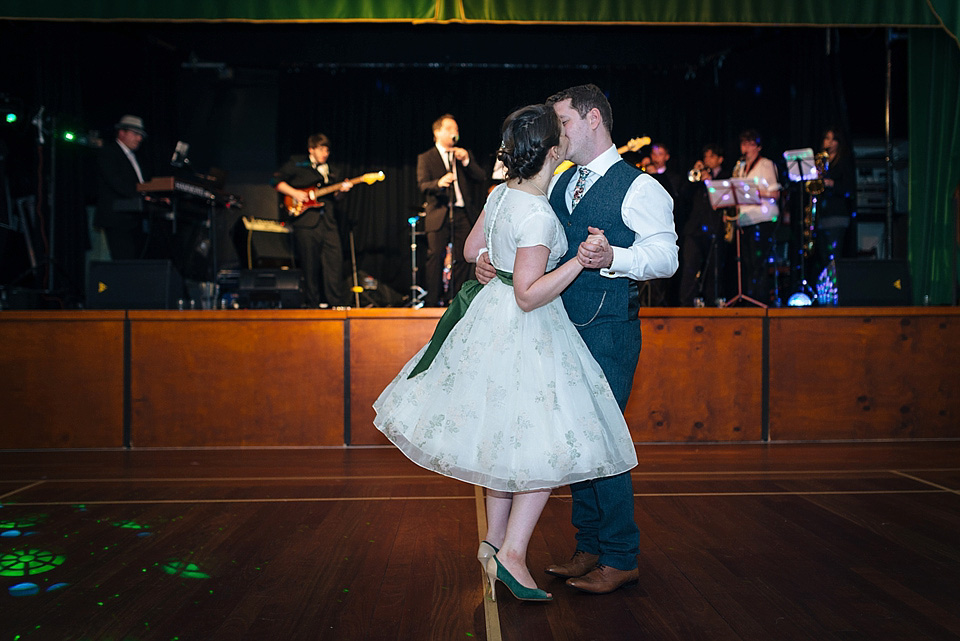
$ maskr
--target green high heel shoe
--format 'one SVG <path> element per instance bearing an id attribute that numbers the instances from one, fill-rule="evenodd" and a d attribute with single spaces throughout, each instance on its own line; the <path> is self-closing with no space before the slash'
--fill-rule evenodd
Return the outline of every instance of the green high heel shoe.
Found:
<path id="1" fill-rule="evenodd" d="M 486 571 L 490 587 L 491 600 L 495 601 L 495 584 L 497 580 L 501 581 L 513 595 L 517 599 L 523 601 L 548 602 L 553 600 L 553 597 L 543 590 L 536 588 L 528 588 L 522 585 L 505 569 L 496 556 L 494 556 L 487 562 Z"/>

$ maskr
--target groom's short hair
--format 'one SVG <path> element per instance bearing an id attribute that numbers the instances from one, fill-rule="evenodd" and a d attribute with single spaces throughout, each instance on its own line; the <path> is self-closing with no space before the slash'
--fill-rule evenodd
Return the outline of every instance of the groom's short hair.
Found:
<path id="1" fill-rule="evenodd" d="M 550 105 L 570 99 L 572 108 L 576 110 L 583 119 L 591 109 L 597 108 L 600 113 L 605 127 L 612 137 L 612 109 L 607 98 L 598 86 L 591 84 L 587 84 L 571 87 L 559 92 L 547 99 L 547 104 Z"/>

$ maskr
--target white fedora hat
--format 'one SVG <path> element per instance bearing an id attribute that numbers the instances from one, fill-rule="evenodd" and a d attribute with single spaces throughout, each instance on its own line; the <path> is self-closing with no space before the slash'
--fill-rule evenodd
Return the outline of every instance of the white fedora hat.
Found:
<path id="1" fill-rule="evenodd" d="M 115 125 L 115 129 L 120 130 L 124 129 L 132 131 L 146 137 L 147 134 L 144 128 L 142 118 L 137 116 L 127 114 L 122 117 L 119 122 Z"/>

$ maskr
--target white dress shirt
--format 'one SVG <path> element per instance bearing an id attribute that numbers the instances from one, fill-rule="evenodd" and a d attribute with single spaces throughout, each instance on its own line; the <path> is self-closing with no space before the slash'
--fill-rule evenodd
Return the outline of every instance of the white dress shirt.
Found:
<path id="1" fill-rule="evenodd" d="M 739 207 L 738 216 L 738 223 L 742 228 L 759 223 L 777 220 L 779 213 L 777 198 L 764 198 L 761 205 L 743 205 Z M 762 191 L 779 191 L 779 187 L 776 168 L 772 160 L 765 157 L 760 157 L 748 173 L 742 178 L 754 179 Z"/>
<path id="2" fill-rule="evenodd" d="M 116 141 L 131 164 L 135 171 L 139 183 L 143 183 L 144 181 L 142 173 L 134 153 L 122 142 L 118 138 Z"/>
<path id="3" fill-rule="evenodd" d="M 435 144 L 440 154 L 446 169 L 454 174 L 454 180 L 452 184 L 454 189 L 455 197 L 454 207 L 464 207 L 465 203 L 459 186 L 458 177 L 458 173 L 456 169 L 456 161 L 451 150 L 447 150 L 438 143 Z M 469 163 L 469 157 L 463 164 L 465 168 Z"/>
<path id="4" fill-rule="evenodd" d="M 611 266 L 600 270 L 601 275 L 612 278 L 627 277 L 637 280 L 645 280 L 671 277 L 679 267 L 677 239 L 673 215 L 673 200 L 658 182 L 649 175 L 640 174 L 628 188 L 621 207 L 622 222 L 636 235 L 631 247 L 612 247 L 614 256 Z M 617 162 L 621 160 L 615 146 L 611 147 L 585 166 L 591 171 L 586 178 L 584 193 Z M 575 177 L 569 181 L 565 195 L 565 201 L 569 210 L 576 181 Z M 551 193 L 558 177 L 554 175 L 547 193 Z"/>

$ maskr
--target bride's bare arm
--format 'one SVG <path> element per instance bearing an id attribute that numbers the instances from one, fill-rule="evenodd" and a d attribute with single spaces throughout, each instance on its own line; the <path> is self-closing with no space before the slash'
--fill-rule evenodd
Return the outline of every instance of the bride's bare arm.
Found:
<path id="1" fill-rule="evenodd" d="M 477 221 L 471 230 L 465 242 L 464 249 L 464 256 L 468 262 L 476 262 L 480 250 L 485 247 L 484 227 L 485 215 L 485 209 L 481 211 Z"/>
<path id="2" fill-rule="evenodd" d="M 525 311 L 530 311 L 544 305 L 558 296 L 579 274 L 583 268 L 575 257 L 548 273 L 545 273 L 550 249 L 541 245 L 531 247 L 522 247 L 517 250 L 513 274 L 513 284 L 515 296 L 518 306 Z"/>

